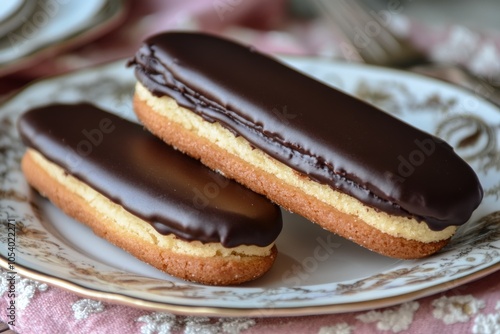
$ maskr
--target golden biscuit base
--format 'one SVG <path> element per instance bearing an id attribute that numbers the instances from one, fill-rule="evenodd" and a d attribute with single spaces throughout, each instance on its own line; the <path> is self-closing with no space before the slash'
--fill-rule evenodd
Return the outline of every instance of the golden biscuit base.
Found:
<path id="1" fill-rule="evenodd" d="M 190 242 L 179 239 L 172 235 L 160 235 L 148 223 L 126 211 L 123 207 L 111 201 L 84 183 L 67 173 L 59 166 L 49 161 L 37 151 L 29 149 L 22 159 L 22 170 L 29 184 L 68 215 L 90 227 L 95 234 L 123 249 L 139 259 L 173 276 L 190 281 L 210 285 L 234 285 L 253 280 L 261 276 L 270 269 L 277 255 L 277 250 L 274 244 L 267 247 L 249 246 L 244 245 L 233 248 L 225 248 L 219 243 L 203 244 L 197 241 Z"/>
<path id="2" fill-rule="evenodd" d="M 157 97 L 152 95 L 141 83 L 137 83 L 134 98 L 134 110 L 141 122 L 153 133 L 169 144 L 197 159 L 209 167 L 222 173 L 227 177 L 235 180 L 256 192 L 264 195 L 284 208 L 305 217 L 326 229 L 380 254 L 401 259 L 413 259 L 425 257 L 438 251 L 445 246 L 456 231 L 456 226 L 451 226 L 441 231 L 433 231 L 425 223 L 409 218 L 390 215 L 367 206 L 350 196 L 318 183 L 301 174 L 252 146 L 242 136 L 236 136 L 219 124 L 207 122 L 191 111 L 178 105 L 175 100 L 167 96 Z"/>

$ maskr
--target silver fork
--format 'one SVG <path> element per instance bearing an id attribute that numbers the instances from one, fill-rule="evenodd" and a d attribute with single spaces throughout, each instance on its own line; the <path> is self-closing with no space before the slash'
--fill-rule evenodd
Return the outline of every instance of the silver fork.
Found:
<path id="1" fill-rule="evenodd" d="M 500 106 L 500 88 L 485 79 L 473 75 L 457 65 L 432 64 L 425 55 L 414 47 L 406 40 L 394 34 L 388 26 L 388 20 L 383 18 L 380 14 L 366 8 L 356 0 L 313 0 L 319 14 L 331 24 L 338 28 L 345 38 L 347 44 L 341 45 L 345 57 L 349 60 L 361 60 L 365 63 L 406 69 L 449 82 L 466 88 Z"/>
<path id="2" fill-rule="evenodd" d="M 406 67 L 410 65 L 426 63 L 428 62 L 425 56 L 405 40 L 398 37 L 388 28 L 388 21 L 384 22 L 382 18 L 373 11 L 369 11 L 355 0 L 314 0 L 319 10 L 319 12 L 329 23 L 334 25 L 340 29 L 344 36 L 350 43 L 343 48 L 344 54 L 348 46 L 348 51 L 353 52 L 354 57 L 359 56 L 364 62 L 383 66 Z M 344 56 L 350 57 L 349 53 Z"/>

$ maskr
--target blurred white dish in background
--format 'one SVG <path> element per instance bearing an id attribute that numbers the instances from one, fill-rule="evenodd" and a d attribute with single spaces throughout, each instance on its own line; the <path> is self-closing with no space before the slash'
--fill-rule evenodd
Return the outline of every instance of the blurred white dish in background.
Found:
<path id="1" fill-rule="evenodd" d="M 2 5 L 0 8 L 0 21 L 3 21 L 14 14 L 26 1 L 24 0 L 11 0 L 9 1 L 3 1 Z"/>
<path id="2" fill-rule="evenodd" d="M 0 74 L 7 74 L 26 67 L 39 60 L 54 55 L 68 47 L 83 43 L 102 34 L 119 22 L 125 7 L 125 0 L 49 0 L 39 1 L 31 0 L 26 2 L 31 6 L 29 11 L 24 9 L 22 13 L 14 13 L 13 24 L 17 25 L 14 30 L 9 29 L 2 35 L 0 29 Z"/>
<path id="3" fill-rule="evenodd" d="M 23 24 L 23 19 L 25 19 L 31 15 L 37 5 L 37 1 L 33 0 L 4 0 L 0 9 L 0 38 L 5 37 L 8 33 L 13 31 L 19 27 Z"/>

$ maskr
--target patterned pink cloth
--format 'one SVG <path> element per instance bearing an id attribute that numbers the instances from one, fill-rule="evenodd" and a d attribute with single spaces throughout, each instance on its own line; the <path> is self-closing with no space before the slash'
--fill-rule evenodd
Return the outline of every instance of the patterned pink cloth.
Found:
<path id="1" fill-rule="evenodd" d="M 20 279 L 17 284 L 18 294 L 15 326 L 10 326 L 19 333 L 33 334 L 56 333 L 89 334 L 139 333 L 144 334 L 194 333 L 271 333 L 275 334 L 306 333 L 333 334 L 414 333 L 458 333 L 491 334 L 500 333 L 500 271 L 482 279 L 439 294 L 387 308 L 351 313 L 326 315 L 271 318 L 215 318 L 187 316 L 178 316 L 168 313 L 151 311 L 83 298 L 72 293 L 27 279 Z M 9 322 L 4 312 L 10 299 L 5 291 L 7 274 L 3 272 L 0 276 L 0 310 L 0 321 Z"/>
<path id="2" fill-rule="evenodd" d="M 17 282 L 18 306 L 14 330 L 22 334 L 65 333 L 131 333 L 154 334 L 179 333 L 305 333 L 334 334 L 389 333 L 500 333 L 500 271 L 479 280 L 440 294 L 388 308 L 353 313 L 281 318 L 220 318 L 188 317 L 124 306 L 83 298 L 61 289 L 23 278 Z M 298 19 L 287 15 L 285 0 L 256 0 L 252 1 L 230 0 L 197 1 L 150 0 L 132 2 L 129 17 L 119 29 L 92 43 L 53 59 L 47 60 L 34 67 L 0 80 L 0 87 L 13 88 L 13 82 L 23 83 L 36 78 L 86 67 L 99 63 L 132 55 L 144 37 L 156 32 L 171 29 L 188 29 L 208 31 L 232 37 L 254 45 L 265 52 L 327 56 L 343 58 L 338 35 L 331 27 L 317 20 Z M 500 38 L 473 31 L 459 25 L 442 28 L 424 26 L 398 14 L 391 22 L 392 27 L 409 38 L 435 60 L 459 63 L 480 74 L 485 74 L 496 81 L 500 75 Z M 0 275 L 0 320 L 9 322 L 6 311 L 8 305 L 8 275 L 4 271 Z"/>

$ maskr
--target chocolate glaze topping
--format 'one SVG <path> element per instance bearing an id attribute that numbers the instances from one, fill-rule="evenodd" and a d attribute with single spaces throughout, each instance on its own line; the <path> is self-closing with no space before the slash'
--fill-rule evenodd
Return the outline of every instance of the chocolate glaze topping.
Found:
<path id="1" fill-rule="evenodd" d="M 209 35 L 198 33 L 171 32 L 157 35 L 146 40 L 129 64 L 134 66 L 137 79 L 156 96 L 170 95 L 181 105 L 192 110 L 210 122 L 218 122 L 237 135 L 243 136 L 253 145 L 280 161 L 315 180 L 351 195 L 368 205 L 391 214 L 412 217 L 425 222 L 434 230 L 441 230 L 451 225 L 464 224 L 482 199 L 483 192 L 477 176 L 467 163 L 457 156 L 448 144 L 397 119 L 367 103 L 323 84 L 249 47 Z"/>
<path id="2" fill-rule="evenodd" d="M 228 247 L 244 245 L 268 246 L 276 239 L 282 228 L 281 212 L 279 208 L 261 196 L 209 169 L 197 161 L 177 151 L 152 135 L 139 125 L 103 111 L 89 104 L 53 105 L 29 111 L 21 117 L 18 126 L 23 141 L 74 176 L 135 215 L 150 223 L 161 234 L 173 234 L 186 241 L 198 240 L 204 243 L 219 242 Z"/>

